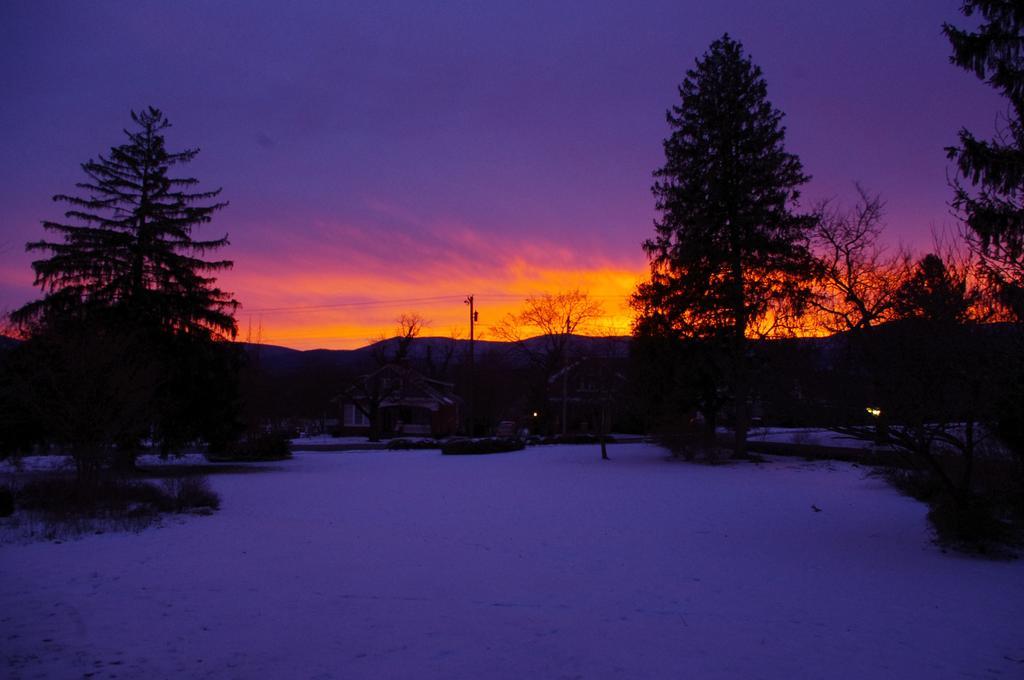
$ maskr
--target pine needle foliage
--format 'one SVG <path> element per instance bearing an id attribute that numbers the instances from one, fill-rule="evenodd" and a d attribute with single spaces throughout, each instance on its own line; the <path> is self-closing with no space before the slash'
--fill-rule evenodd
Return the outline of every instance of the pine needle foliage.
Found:
<path id="1" fill-rule="evenodd" d="M 960 210 L 968 228 L 967 235 L 976 252 L 981 256 L 988 275 L 1001 291 L 1004 302 L 1020 320 L 1024 320 L 1024 4 L 1018 0 L 977 0 L 963 3 L 961 10 L 966 17 L 979 16 L 983 23 L 973 32 L 947 24 L 942 27 L 953 48 L 951 63 L 973 74 L 1005 97 L 1008 105 L 1005 115 L 1000 118 L 994 137 L 990 140 L 980 139 L 965 128 L 959 131 L 959 146 L 947 148 L 948 157 L 956 163 L 960 175 L 954 182 L 954 207 Z"/>
<path id="2" fill-rule="evenodd" d="M 60 238 L 27 243 L 27 250 L 49 255 L 32 263 L 36 282 L 45 296 L 12 313 L 13 320 L 22 323 L 79 315 L 95 308 L 114 309 L 151 328 L 204 337 L 234 337 L 237 331 L 233 313 L 238 304 L 229 293 L 217 288 L 214 274 L 232 267 L 230 260 L 207 260 L 204 256 L 228 244 L 227 237 L 201 241 L 192 236 L 196 227 L 210 222 L 213 215 L 228 204 L 216 200 L 222 190 L 199 191 L 196 178 L 173 176 L 173 170 L 193 160 L 200 150 L 168 151 L 163 133 L 171 124 L 160 110 L 152 107 L 131 115 L 135 128 L 123 131 L 129 140 L 81 166 L 88 179 L 77 184 L 79 195 L 57 194 L 52 200 L 69 206 L 62 222 L 43 221 L 44 228 Z"/>

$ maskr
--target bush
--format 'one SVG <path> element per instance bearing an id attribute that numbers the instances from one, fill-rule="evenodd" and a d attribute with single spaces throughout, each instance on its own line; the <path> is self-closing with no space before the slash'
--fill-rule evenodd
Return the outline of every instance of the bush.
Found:
<path id="1" fill-rule="evenodd" d="M 977 497 L 958 502 L 946 497 L 940 500 L 932 502 L 928 517 L 936 531 L 938 542 L 961 551 L 1000 556 L 1007 554 L 1007 547 L 1020 544 L 1020 537 L 1014 528 L 1013 524 L 1001 516 L 998 508 L 986 499 Z"/>
<path id="2" fill-rule="evenodd" d="M 456 439 L 445 442 L 442 446 L 442 455 L 474 455 L 507 452 L 521 450 L 526 446 L 522 439 L 512 438 L 489 437 L 477 439 Z"/>
<path id="3" fill-rule="evenodd" d="M 419 439 L 397 438 L 389 441 L 385 447 L 389 450 L 411 450 L 434 449 L 441 448 L 441 444 L 437 441 L 433 439 Z"/>
<path id="4" fill-rule="evenodd" d="M 219 499 L 204 477 L 189 477 L 167 480 L 161 485 L 145 481 L 127 481 L 119 479 L 107 479 L 96 484 L 86 485 L 69 476 L 49 476 L 31 480 L 22 486 L 16 494 L 19 508 L 42 514 L 52 519 L 94 518 L 155 515 L 161 512 L 182 512 L 201 508 L 218 509 Z"/>
<path id="5" fill-rule="evenodd" d="M 162 487 L 166 500 L 166 506 L 160 509 L 176 512 L 207 509 L 216 511 L 220 506 L 220 497 L 212 490 L 206 477 L 191 476 L 164 480 Z"/>
<path id="6" fill-rule="evenodd" d="M 205 457 L 212 462 L 253 462 L 283 460 L 291 458 L 291 451 L 290 434 L 283 431 L 275 431 L 267 433 L 254 433 L 248 434 L 238 441 L 228 445 L 222 449 L 207 451 Z"/>
<path id="7" fill-rule="evenodd" d="M 552 445 L 565 444 L 572 445 L 599 444 L 601 440 L 598 435 L 586 433 L 576 433 L 574 434 L 564 434 L 554 435 L 538 438 L 537 443 L 544 445 Z M 609 435 L 605 437 L 606 443 L 613 443 L 615 438 Z"/>
<path id="8" fill-rule="evenodd" d="M 654 434 L 654 440 L 661 446 L 669 450 L 674 458 L 681 459 L 692 462 L 699 461 L 711 464 L 716 463 L 730 455 L 719 446 L 717 440 L 708 441 L 707 435 L 699 424 L 686 422 L 665 425 L 657 429 Z"/>
<path id="9" fill-rule="evenodd" d="M 954 496 L 933 471 L 912 467 L 890 467 L 879 473 L 901 492 L 929 505 L 928 519 L 935 531 L 938 544 L 960 551 L 1001 557 L 1012 553 L 1012 548 L 1021 544 L 1024 518 L 1014 505 L 1015 493 L 1006 494 L 1003 489 L 990 487 L 982 491 L 972 491 L 965 499 L 962 495 Z"/>

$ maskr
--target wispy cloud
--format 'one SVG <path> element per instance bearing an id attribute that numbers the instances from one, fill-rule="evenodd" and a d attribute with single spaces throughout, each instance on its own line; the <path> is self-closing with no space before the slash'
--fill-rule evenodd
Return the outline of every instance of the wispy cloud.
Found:
<path id="1" fill-rule="evenodd" d="M 468 333 L 468 316 L 462 298 L 473 292 L 481 312 L 481 331 L 485 333 L 504 316 L 518 308 L 528 295 L 578 288 L 601 300 L 607 316 L 597 324 L 603 329 L 626 332 L 630 323 L 626 299 L 646 272 L 642 254 L 626 253 L 618 259 L 555 242 L 504 234 L 496 236 L 459 223 L 423 223 L 402 215 L 399 225 L 364 227 L 322 220 L 297 232 L 302 236 L 283 239 L 277 248 L 261 244 L 260 249 L 236 254 L 236 268 L 223 277 L 223 286 L 234 291 L 243 304 L 239 319 L 244 335 L 251 324 L 260 329 L 263 341 L 301 348 L 322 347 L 354 347 L 391 332 L 398 314 L 414 310 L 431 321 L 431 334 Z"/>

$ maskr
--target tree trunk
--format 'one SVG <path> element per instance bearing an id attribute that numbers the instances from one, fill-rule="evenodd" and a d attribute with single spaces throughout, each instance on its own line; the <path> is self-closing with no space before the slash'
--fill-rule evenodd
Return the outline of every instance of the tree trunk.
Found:
<path id="1" fill-rule="evenodd" d="M 965 498 L 970 497 L 973 471 L 975 441 L 974 420 L 969 418 L 966 424 L 964 447 L 963 451 L 964 459 L 964 468 L 961 483 L 961 492 Z"/>
<path id="2" fill-rule="evenodd" d="M 380 413 L 379 408 L 371 407 L 369 410 L 368 419 L 370 424 L 368 437 L 370 442 L 378 442 L 380 439 Z"/>
<path id="3" fill-rule="evenodd" d="M 607 434 L 608 428 L 607 405 L 603 405 L 600 412 L 599 438 L 601 451 L 601 456 L 602 460 L 610 460 L 607 451 Z"/>
<path id="4" fill-rule="evenodd" d="M 133 448 L 125 447 L 121 447 L 116 450 L 111 458 L 112 466 L 118 475 L 125 475 L 135 471 L 136 465 L 137 451 Z M 169 451 L 164 456 L 169 455 Z"/>
<path id="5" fill-rule="evenodd" d="M 734 435 L 733 450 L 733 457 L 739 459 L 747 458 L 746 443 L 750 417 L 749 408 L 749 394 L 750 388 L 746 362 L 745 320 L 741 317 L 737 321 L 732 353 L 733 373 L 733 397 L 734 401 L 733 418 Z"/>
<path id="6" fill-rule="evenodd" d="M 746 351 L 747 347 L 746 328 L 748 324 L 747 311 L 745 303 L 744 269 L 738 244 L 733 245 L 734 257 L 732 268 L 733 283 L 735 287 L 733 303 L 734 324 L 732 343 L 734 416 L 734 434 L 733 457 L 739 459 L 747 458 L 746 442 L 749 423 L 749 379 L 746 362 Z"/>
<path id="7" fill-rule="evenodd" d="M 712 406 L 700 412 L 704 419 L 701 445 L 703 449 L 703 454 L 709 458 L 713 457 L 713 453 L 718 448 L 717 433 L 717 409 Z"/>
<path id="8" fill-rule="evenodd" d="M 568 411 L 567 396 L 568 368 L 563 369 L 562 386 L 562 396 L 561 433 L 564 437 L 567 433 L 567 423 Z"/>
<path id="9" fill-rule="evenodd" d="M 76 470 L 76 480 L 80 489 L 94 489 L 98 484 L 101 470 L 102 450 L 100 446 L 79 446 L 72 449 Z"/>

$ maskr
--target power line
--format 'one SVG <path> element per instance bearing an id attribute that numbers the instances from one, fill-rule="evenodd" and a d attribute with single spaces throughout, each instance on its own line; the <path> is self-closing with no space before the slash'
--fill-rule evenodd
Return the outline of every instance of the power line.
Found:
<path id="1" fill-rule="evenodd" d="M 317 305 L 246 309 L 243 306 L 243 312 L 252 314 L 259 313 L 300 311 L 349 307 L 363 307 L 384 306 L 422 302 L 434 302 L 448 300 L 460 297 L 456 295 L 438 296 L 418 298 L 395 299 L 370 301 L 333 303 Z"/>
<path id="2" fill-rule="evenodd" d="M 415 298 L 401 298 L 331 303 L 317 305 L 289 306 L 247 309 L 243 305 L 242 312 L 247 314 L 291 312 L 353 307 L 378 307 L 427 302 L 437 302 L 455 300 L 465 297 L 459 294 L 447 295 Z M 497 293 L 493 294 L 483 294 L 476 296 L 482 299 L 501 300 L 525 300 L 529 297 L 543 294 L 544 293 L 528 294 Z M 587 295 L 593 299 L 614 299 L 625 300 L 629 296 L 621 295 L 602 294 L 604 295 Z"/>

